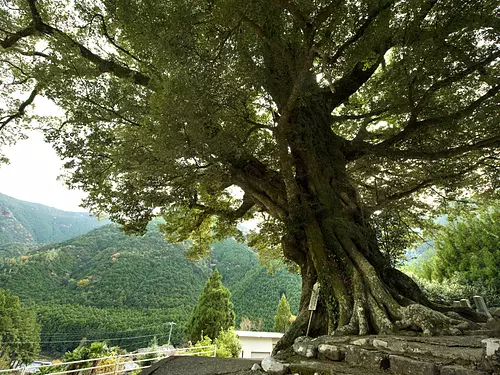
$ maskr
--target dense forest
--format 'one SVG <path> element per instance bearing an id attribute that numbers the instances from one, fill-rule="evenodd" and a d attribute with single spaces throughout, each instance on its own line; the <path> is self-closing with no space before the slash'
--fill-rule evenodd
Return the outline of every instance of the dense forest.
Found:
<path id="1" fill-rule="evenodd" d="M 283 269 L 276 269 L 271 273 L 261 265 L 256 254 L 245 245 L 229 239 L 213 244 L 209 258 L 192 262 L 185 257 L 189 245 L 173 245 L 166 242 L 153 224 L 144 236 L 126 236 L 114 225 L 109 224 L 69 240 L 30 248 L 18 243 L 9 243 L 5 248 L 26 248 L 30 252 L 3 254 L 0 258 L 0 288 L 7 289 L 37 311 L 39 321 L 42 327 L 42 350 L 53 353 L 62 353 L 75 347 L 83 340 L 90 341 L 108 339 L 111 343 L 129 350 L 145 346 L 156 336 L 161 343 L 167 340 L 169 320 L 177 323 L 173 332 L 173 342 L 181 345 L 185 340 L 185 325 L 204 285 L 211 271 L 217 268 L 223 277 L 223 282 L 231 292 L 236 314 L 236 327 L 244 317 L 256 322 L 262 320 L 262 329 L 271 331 L 276 307 L 282 294 L 286 295 L 292 307 L 292 312 L 297 312 L 300 295 L 300 277 Z"/>

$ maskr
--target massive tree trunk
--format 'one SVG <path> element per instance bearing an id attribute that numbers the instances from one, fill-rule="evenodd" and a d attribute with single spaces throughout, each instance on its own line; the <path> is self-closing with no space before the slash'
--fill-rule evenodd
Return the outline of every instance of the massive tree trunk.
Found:
<path id="1" fill-rule="evenodd" d="M 287 224 L 287 234 L 283 238 L 284 256 L 300 265 L 303 283 L 299 314 L 295 323 L 277 346 L 275 351 L 288 347 L 297 336 L 305 335 L 309 317 L 308 304 L 313 284 L 317 281 L 321 284 L 320 302 L 313 316 L 309 336 L 325 334 L 386 334 L 404 330 L 419 331 L 426 335 L 443 334 L 455 334 L 472 326 L 470 321 L 460 319 L 456 314 L 454 319 L 443 313 L 452 309 L 432 304 L 422 293 L 416 284 L 407 276 L 392 267 L 390 263 L 378 248 L 376 237 L 368 221 L 357 193 L 349 178 L 341 140 L 331 131 L 329 115 L 314 103 L 309 103 L 294 112 L 290 119 L 291 125 L 287 134 L 287 141 L 293 160 L 296 189 L 296 202 L 292 203 Z"/>

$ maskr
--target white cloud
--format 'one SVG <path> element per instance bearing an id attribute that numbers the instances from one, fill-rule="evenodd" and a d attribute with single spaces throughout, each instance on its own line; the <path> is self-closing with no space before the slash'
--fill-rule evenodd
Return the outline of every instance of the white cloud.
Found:
<path id="1" fill-rule="evenodd" d="M 17 199 L 38 203 L 68 211 L 86 211 L 79 206 L 84 195 L 83 191 L 70 190 L 66 188 L 62 181 L 57 180 L 58 176 L 62 174 L 62 162 L 49 144 L 45 143 L 41 134 L 37 132 L 31 132 L 26 140 L 19 141 L 16 145 L 2 150 L 6 157 L 10 159 L 10 165 L 0 165 L 0 192 Z"/>

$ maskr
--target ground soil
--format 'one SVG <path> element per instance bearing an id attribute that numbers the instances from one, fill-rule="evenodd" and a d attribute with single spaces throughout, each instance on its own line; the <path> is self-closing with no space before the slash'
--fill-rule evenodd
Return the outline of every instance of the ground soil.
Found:
<path id="1" fill-rule="evenodd" d="M 253 375 L 264 374 L 264 372 L 258 371 L 251 371 L 251 367 L 256 363 L 260 364 L 261 360 L 255 359 L 227 358 L 197 357 L 191 356 L 172 356 L 164 359 L 154 364 L 140 373 L 140 375 L 222 375 L 226 374 L 235 375 Z"/>

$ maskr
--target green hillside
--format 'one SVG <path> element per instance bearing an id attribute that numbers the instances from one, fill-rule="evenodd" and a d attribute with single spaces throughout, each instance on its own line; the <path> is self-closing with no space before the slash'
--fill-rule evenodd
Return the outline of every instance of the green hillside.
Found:
<path id="1" fill-rule="evenodd" d="M 186 246 L 168 244 L 157 230 L 151 230 L 143 237 L 126 236 L 113 225 L 106 225 L 76 238 L 55 244 L 47 245 L 23 255 L 0 261 L 0 288 L 8 289 L 27 303 L 35 305 L 43 326 L 44 348 L 61 352 L 77 345 L 81 338 L 94 339 L 106 337 L 123 337 L 124 333 L 147 326 L 152 329 L 138 332 L 141 340 L 151 339 L 151 334 L 166 335 L 162 325 L 169 321 L 177 322 L 174 338 L 178 343 L 183 341 L 184 326 L 211 270 L 217 267 L 223 276 L 223 281 L 232 293 L 238 322 L 243 316 L 256 320 L 263 319 L 265 329 L 271 329 L 273 318 L 281 294 L 285 293 L 292 304 L 292 312 L 296 312 L 300 293 L 300 278 L 282 270 L 271 275 L 261 266 L 255 254 L 246 246 L 229 239 L 214 245 L 211 258 L 193 263 L 184 257 Z M 124 347 L 133 348 L 140 344 L 139 339 L 122 342 L 117 340 Z"/>
<path id="2" fill-rule="evenodd" d="M 5 244 L 16 243 L 30 244 L 35 243 L 45 243 L 56 242 L 66 240 L 87 232 L 102 225 L 96 218 L 91 216 L 87 213 L 79 212 L 67 212 L 39 204 L 31 203 L 15 199 L 0 193 L 0 255 L 8 252 L 3 248 Z"/>

